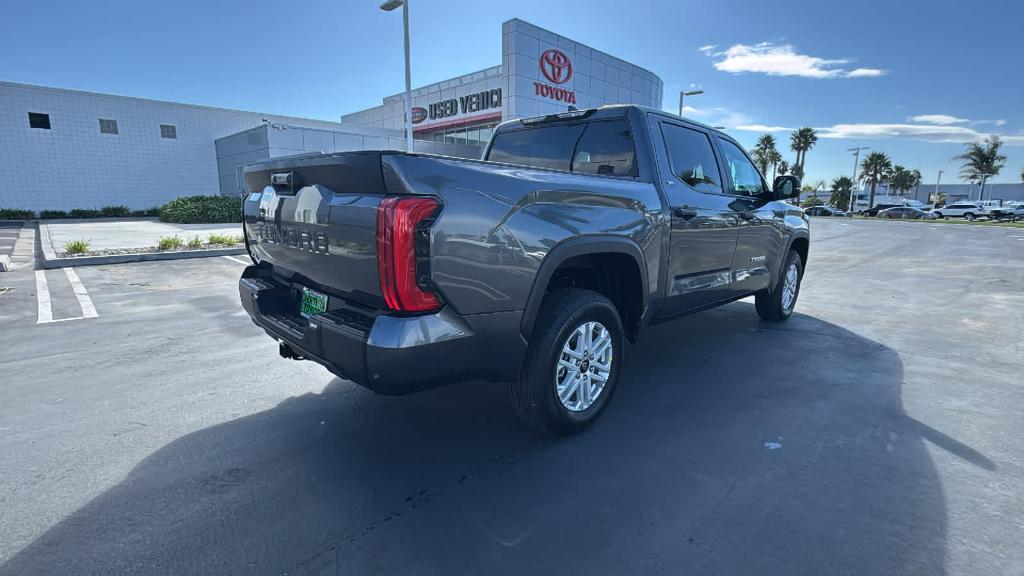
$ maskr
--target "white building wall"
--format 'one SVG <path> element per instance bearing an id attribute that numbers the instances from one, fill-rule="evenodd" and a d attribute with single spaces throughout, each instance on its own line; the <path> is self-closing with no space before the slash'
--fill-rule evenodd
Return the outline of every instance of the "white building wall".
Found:
<path id="1" fill-rule="evenodd" d="M 263 119 L 315 128 L 341 128 L 338 123 L 43 87 L 0 82 L 0 207 L 40 210 L 51 209 L 95 208 L 118 204 L 140 209 L 158 205 L 179 196 L 218 194 L 220 189 L 214 140 L 261 124 Z M 28 112 L 49 113 L 51 130 L 29 128 Z M 101 134 L 99 118 L 117 120 L 118 134 Z M 176 126 L 177 139 L 161 139 L 160 123 Z"/>

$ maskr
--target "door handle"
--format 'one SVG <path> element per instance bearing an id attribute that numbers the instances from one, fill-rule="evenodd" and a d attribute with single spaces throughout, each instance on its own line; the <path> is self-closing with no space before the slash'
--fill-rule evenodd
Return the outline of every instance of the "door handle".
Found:
<path id="1" fill-rule="evenodd" d="M 693 218 L 697 216 L 697 210 L 695 209 L 684 207 L 677 207 L 673 209 L 673 215 L 684 220 L 688 220 Z"/>
<path id="2" fill-rule="evenodd" d="M 739 212 L 737 213 L 739 217 L 745 220 L 751 220 L 755 217 L 753 213 L 751 212 L 743 211 L 745 212 Z"/>

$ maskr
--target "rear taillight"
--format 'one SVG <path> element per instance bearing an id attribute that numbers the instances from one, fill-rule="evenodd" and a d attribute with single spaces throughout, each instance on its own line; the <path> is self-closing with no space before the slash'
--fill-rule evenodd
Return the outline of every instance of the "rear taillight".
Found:
<path id="1" fill-rule="evenodd" d="M 377 213 L 377 256 L 381 290 L 387 306 L 393 310 L 405 312 L 422 312 L 436 309 L 440 306 L 436 295 L 420 286 L 417 270 L 417 260 L 421 260 L 424 266 L 429 265 L 429 237 L 425 237 L 430 219 L 437 213 L 439 202 L 432 198 L 389 197 L 382 200 Z"/>

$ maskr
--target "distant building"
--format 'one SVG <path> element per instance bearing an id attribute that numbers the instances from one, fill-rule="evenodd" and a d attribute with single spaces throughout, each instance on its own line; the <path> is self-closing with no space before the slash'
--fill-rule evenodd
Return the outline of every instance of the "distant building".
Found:
<path id="1" fill-rule="evenodd" d="M 342 116 L 341 123 L 20 84 L 0 82 L 0 158 L 3 162 L 3 176 L 0 180 L 0 208 L 64 210 L 119 205 L 141 210 L 183 195 L 238 194 L 242 192 L 241 170 L 246 164 L 279 156 L 316 151 L 329 152 L 368 149 L 405 149 L 403 94 L 385 97 L 380 106 Z M 502 59 L 500 65 L 413 90 L 413 117 L 417 151 L 476 158 L 499 121 L 616 103 L 629 103 L 661 107 L 663 85 L 660 78 L 648 70 L 514 18 L 502 25 Z"/>

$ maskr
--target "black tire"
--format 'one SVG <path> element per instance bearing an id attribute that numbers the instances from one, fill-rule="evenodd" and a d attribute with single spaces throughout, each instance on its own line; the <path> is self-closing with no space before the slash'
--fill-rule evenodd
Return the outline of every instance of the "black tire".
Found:
<path id="1" fill-rule="evenodd" d="M 579 432 L 592 423 L 607 405 L 615 389 L 622 363 L 624 348 L 624 332 L 618 311 L 608 299 L 593 291 L 575 288 L 560 289 L 547 296 L 538 317 L 520 378 L 511 383 L 510 391 L 515 409 L 520 418 L 536 429 L 546 434 L 563 436 Z M 589 321 L 597 321 L 606 328 L 611 338 L 612 354 L 610 375 L 594 401 L 587 408 L 575 412 L 568 409 L 558 397 L 556 386 L 556 370 L 563 347 L 579 326 Z"/>
<path id="2" fill-rule="evenodd" d="M 755 307 L 758 314 L 763 320 L 777 322 L 786 320 L 791 316 L 796 304 L 802 282 L 803 270 L 803 264 L 800 255 L 794 250 L 790 250 L 783 266 L 776 285 L 770 290 L 763 290 L 755 294 Z M 797 282 L 796 291 L 788 308 L 783 307 L 783 289 L 787 272 L 792 264 L 796 264 L 797 272 Z"/>
<path id="3" fill-rule="evenodd" d="M 964 214 L 964 218 L 969 221 L 974 221 L 975 217 L 974 213 L 968 212 Z"/>

